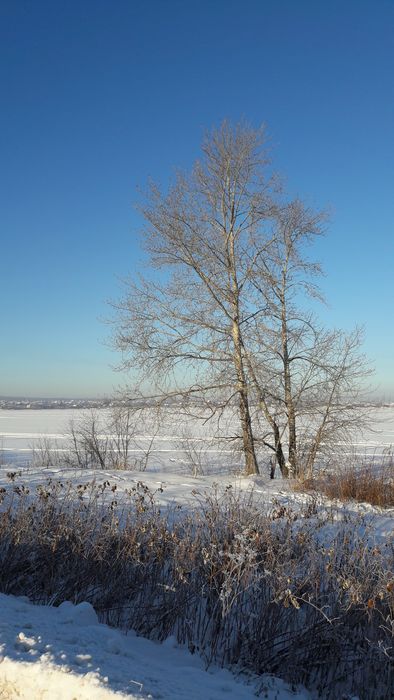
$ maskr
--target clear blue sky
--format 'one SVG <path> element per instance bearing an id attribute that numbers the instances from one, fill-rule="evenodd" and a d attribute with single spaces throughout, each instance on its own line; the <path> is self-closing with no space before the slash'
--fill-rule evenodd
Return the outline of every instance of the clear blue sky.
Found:
<path id="1" fill-rule="evenodd" d="M 1 240 L 0 293 L 1 332 L 0 355 L 0 395 L 89 396 L 108 394 L 123 379 L 110 368 L 120 359 L 104 344 L 110 330 L 99 319 L 109 315 L 106 299 L 119 296 L 120 285 L 117 278 L 136 271 L 140 257 L 139 238 L 140 221 L 132 208 L 149 175 L 165 184 L 175 167 L 189 167 L 198 154 L 203 132 L 226 118 L 234 120 L 244 117 L 256 126 L 266 122 L 272 140 L 274 165 L 286 176 L 289 189 L 317 207 L 331 207 L 332 217 L 329 233 L 317 251 L 327 275 L 322 284 L 330 305 L 322 314 L 331 326 L 365 325 L 365 349 L 375 363 L 382 395 L 394 397 L 394 0 L 382 0 L 78 0 L 0 0 L 0 230 Z"/>

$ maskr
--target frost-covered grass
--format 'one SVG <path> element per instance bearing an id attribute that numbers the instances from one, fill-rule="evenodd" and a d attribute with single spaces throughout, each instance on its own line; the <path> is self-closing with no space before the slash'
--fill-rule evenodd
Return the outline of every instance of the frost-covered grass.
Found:
<path id="1" fill-rule="evenodd" d="M 0 466 L 0 590 L 8 594 L 27 595 L 35 602 L 58 606 L 65 600 L 93 605 L 101 621 L 158 641 L 171 640 L 193 653 L 190 663 L 214 668 L 223 665 L 256 680 L 261 697 L 288 698 L 289 688 L 276 679 L 308 685 L 313 697 L 341 698 L 345 692 L 365 700 L 392 699 L 394 630 L 393 613 L 393 550 L 394 510 L 368 505 L 365 490 L 348 478 L 348 492 L 332 491 L 294 492 L 290 484 L 280 479 L 270 480 L 262 454 L 262 476 L 245 478 L 238 471 L 238 455 L 223 443 L 216 448 L 206 427 L 188 425 L 181 435 L 179 424 L 168 417 L 158 429 L 151 423 L 135 427 L 128 470 L 109 468 L 112 457 L 97 470 L 89 460 L 84 467 L 71 459 L 66 469 L 62 457 L 69 452 L 65 432 L 70 415 L 57 411 L 0 412 L 4 449 Z M 364 436 L 344 460 L 356 465 L 365 453 L 374 454 L 373 470 L 364 481 L 371 494 L 372 477 L 381 479 L 378 468 L 394 435 L 394 410 L 381 410 L 375 426 L 382 432 Z M 199 680 L 171 695 L 159 681 L 155 687 L 160 697 L 221 698 L 221 689 L 210 690 Z M 124 684 L 112 688 L 126 690 L 129 698 L 150 696 Z M 16 670 L 11 659 L 13 677 L 29 679 L 29 671 Z M 41 698 L 39 688 L 34 696 L 19 684 L 20 697 Z M 142 474 L 138 466 L 148 447 L 150 452 Z M 230 684 L 228 694 L 241 699 L 241 691 Z M 63 661 L 57 656 L 53 670 L 54 680 Z M 75 655 L 85 654 L 76 634 Z M 43 618 L 52 608 L 34 607 Z M 58 447 L 58 459 L 53 466 L 51 448 Z M 35 464 L 23 462 L 30 459 L 35 442 Z M 165 646 L 171 664 L 173 649 Z M 0 645 L 4 638 L 4 626 L 0 626 Z M 350 482 L 359 489 L 356 494 L 349 488 Z M 0 682 L 6 667 L 0 663 Z M 89 684 L 86 692 L 97 697 Z M 103 664 L 108 653 L 101 649 Z M 86 697 L 79 688 L 77 699 Z"/>
<path id="2" fill-rule="evenodd" d="M 267 511 L 256 501 L 252 491 L 242 495 L 231 487 L 195 494 L 195 508 L 161 511 L 155 494 L 141 482 L 125 491 L 122 504 L 112 482 L 78 484 L 50 479 L 32 491 L 12 481 L 2 494 L 3 501 L 0 525 L 0 587 L 3 592 L 28 596 L 36 602 L 57 605 L 66 600 L 91 602 L 103 622 L 161 641 L 173 636 L 208 665 L 214 663 L 254 674 L 274 674 L 291 683 L 302 683 L 327 697 L 337 698 L 341 692 L 356 693 L 362 698 L 390 699 L 393 677 L 394 585 L 392 542 L 373 547 L 364 518 L 321 508 L 313 498 L 297 509 L 276 501 Z"/>

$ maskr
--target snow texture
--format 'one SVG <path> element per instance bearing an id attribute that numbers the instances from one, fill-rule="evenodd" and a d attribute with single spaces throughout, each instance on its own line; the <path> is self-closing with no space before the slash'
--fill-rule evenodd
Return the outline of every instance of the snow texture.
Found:
<path id="1" fill-rule="evenodd" d="M 17 698 L 23 700 L 111 700 L 116 698 L 166 700 L 222 700 L 230 698 L 237 700 L 253 700 L 258 686 L 263 688 L 263 697 L 273 700 L 311 700 L 310 694 L 302 688 L 294 691 L 280 679 L 268 676 L 250 682 L 234 677 L 229 671 L 215 667 L 205 670 L 202 660 L 177 646 L 173 637 L 161 645 L 136 636 L 132 632 L 126 635 L 99 622 L 92 606 L 86 602 L 75 605 L 66 601 L 57 608 L 32 605 L 27 599 L 0 594 L 0 698 L 5 700 Z"/>

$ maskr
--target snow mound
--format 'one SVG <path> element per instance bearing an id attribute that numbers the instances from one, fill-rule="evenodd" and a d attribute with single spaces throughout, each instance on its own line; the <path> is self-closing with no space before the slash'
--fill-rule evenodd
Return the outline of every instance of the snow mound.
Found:
<path id="1" fill-rule="evenodd" d="M 254 700 L 258 684 L 267 700 L 310 700 L 310 695 L 303 687 L 295 691 L 280 679 L 264 675 L 249 685 L 241 678 L 236 678 L 227 670 L 212 666 L 206 671 L 202 659 L 177 646 L 175 638 L 171 637 L 162 645 L 137 636 L 132 632 L 126 635 L 99 622 L 94 609 L 87 601 L 74 605 L 67 600 L 58 607 L 33 605 L 24 597 L 17 597 L 0 594 L 0 700 L 114 700 L 121 698 L 136 700 L 226 700 L 230 697 L 236 700 Z"/>
<path id="2" fill-rule="evenodd" d="M 87 602 L 81 602 L 75 606 L 69 601 L 64 601 L 58 608 L 64 621 L 67 622 L 82 626 L 94 625 L 98 625 L 99 623 L 97 615 L 92 605 Z"/>

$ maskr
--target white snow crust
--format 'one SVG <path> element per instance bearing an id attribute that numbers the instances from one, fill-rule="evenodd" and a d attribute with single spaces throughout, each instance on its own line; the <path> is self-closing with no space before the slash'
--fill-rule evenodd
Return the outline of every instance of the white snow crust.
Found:
<path id="1" fill-rule="evenodd" d="M 174 637 L 161 644 L 155 643 L 130 633 L 126 634 L 99 623 L 93 607 L 86 602 L 75 605 L 67 601 L 56 607 L 32 605 L 27 599 L 0 594 L 0 699 L 5 700 L 17 698 L 23 700 L 113 700 L 117 698 L 163 700 L 228 700 L 251 700 L 256 697 L 256 681 L 251 680 L 249 685 L 240 678 L 235 678 L 229 671 L 212 666 L 206 671 L 201 658 L 177 647 Z M 267 676 L 259 679 L 259 686 L 263 683 L 269 700 L 307 700 L 312 697 L 304 688 L 294 691 L 280 679 Z"/>

